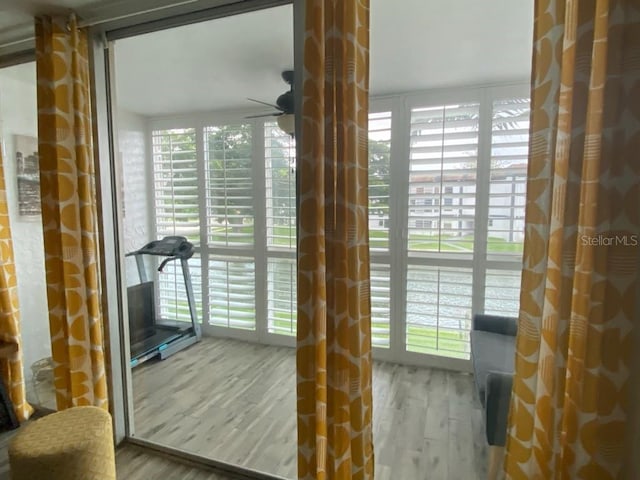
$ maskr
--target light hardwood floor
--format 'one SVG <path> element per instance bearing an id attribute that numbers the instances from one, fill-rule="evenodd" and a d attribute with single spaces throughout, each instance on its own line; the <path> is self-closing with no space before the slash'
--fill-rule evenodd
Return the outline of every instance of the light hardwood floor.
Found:
<path id="1" fill-rule="evenodd" d="M 135 422 L 136 436 L 219 460 L 287 478 L 296 478 L 295 350 L 289 348 L 266 346 L 225 339 L 205 338 L 202 342 L 166 360 L 147 362 L 133 370 Z M 487 450 L 484 442 L 481 411 L 474 398 L 472 377 L 467 374 L 377 362 L 374 366 L 374 442 L 377 480 L 398 479 L 409 480 L 434 479 L 486 479 Z"/>
<path id="2" fill-rule="evenodd" d="M 258 345 L 239 341 L 206 337 L 203 341 L 163 361 L 149 361 L 133 369 L 135 436 L 221 461 L 291 479 L 296 478 L 295 350 L 289 348 Z M 487 447 L 484 439 L 481 410 L 474 398 L 472 376 L 461 373 L 375 362 L 373 375 L 375 472 L 375 480 L 432 480 L 485 479 L 487 474 Z M 181 474 L 160 475 L 153 472 L 166 472 L 174 462 L 143 452 L 135 446 L 127 446 L 118 452 L 118 477 L 134 480 L 138 478 L 197 479 L 206 478 L 221 479 L 196 469 L 187 476 L 188 467 L 178 464 L 173 467 Z M 154 459 L 146 471 L 148 455 Z M 0 480 L 3 465 L 0 459 Z"/>
<path id="3" fill-rule="evenodd" d="M 116 467 L 118 479 L 129 480 L 150 480 L 162 478 L 168 480 L 233 480 L 239 478 L 211 472 L 206 469 L 168 459 L 150 452 L 134 445 L 124 444 L 116 451 Z M 8 445 L 11 439 L 19 430 L 0 432 L 0 480 L 10 480 L 7 450 Z"/>

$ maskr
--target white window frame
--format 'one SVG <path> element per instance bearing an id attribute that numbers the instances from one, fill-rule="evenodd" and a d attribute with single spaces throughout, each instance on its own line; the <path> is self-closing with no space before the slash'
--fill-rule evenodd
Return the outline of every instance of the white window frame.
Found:
<path id="1" fill-rule="evenodd" d="M 388 266 L 392 291 L 390 301 L 390 343 L 388 348 L 373 347 L 374 358 L 408 364 L 424 365 L 470 372 L 470 360 L 406 351 L 406 286 L 408 265 L 469 268 L 472 272 L 472 313 L 483 312 L 487 269 L 515 270 L 521 269 L 521 258 L 516 255 L 494 255 L 487 257 L 486 241 L 488 225 L 490 160 L 492 135 L 491 108 L 495 99 L 530 95 L 528 84 L 442 90 L 370 99 L 370 113 L 391 111 L 391 156 L 389 214 L 389 251 L 370 250 L 371 263 Z M 410 133 L 411 109 L 416 108 L 464 103 L 471 102 L 480 104 L 474 235 L 474 252 L 466 258 L 452 256 L 442 252 L 426 252 L 410 256 L 407 247 L 409 204 Z M 263 119 L 245 119 L 246 112 L 215 112 L 149 120 L 148 138 L 154 130 L 176 128 L 195 128 L 198 143 L 197 154 L 200 167 L 199 188 L 203 193 L 205 187 L 203 137 L 204 127 L 227 124 L 248 123 L 252 125 L 254 192 L 254 244 L 250 247 L 222 249 L 205 245 L 197 245 L 196 253 L 201 257 L 203 292 L 208 292 L 206 269 L 211 254 L 223 252 L 227 255 L 239 254 L 255 260 L 256 314 L 256 330 L 241 330 L 202 323 L 203 334 L 283 346 L 294 346 L 296 337 L 268 332 L 267 307 L 267 263 L 272 258 L 295 259 L 295 249 L 267 247 L 266 230 L 265 140 Z M 206 239 L 205 196 L 200 195 L 200 211 L 201 239 Z M 203 301 L 201 320 L 209 317 L 208 302 Z M 155 214 L 151 211 L 152 227 L 151 231 L 155 231 Z"/>
<path id="2" fill-rule="evenodd" d="M 492 135 L 492 108 L 494 100 L 512 97 L 527 97 L 531 94 L 527 83 L 483 87 L 450 89 L 372 99 L 370 105 L 370 113 L 392 111 L 391 155 L 392 159 L 390 211 L 390 249 L 388 254 L 392 287 L 391 302 L 390 349 L 373 348 L 374 358 L 408 364 L 421 365 L 464 371 L 471 371 L 470 360 L 412 352 L 406 349 L 406 292 L 407 270 L 409 264 L 438 267 L 470 267 L 472 274 L 472 296 L 471 307 L 472 315 L 484 311 L 484 298 L 486 286 L 486 273 L 488 269 L 518 271 L 523 267 L 520 255 L 487 255 L 487 238 L 489 199 L 489 183 Z M 415 108 L 455 104 L 474 101 L 480 104 L 479 122 L 474 235 L 477 239 L 474 244 L 474 252 L 467 259 L 448 256 L 444 253 L 426 253 L 409 258 L 407 246 L 409 208 L 408 204 L 410 164 L 409 145 L 411 110 Z M 371 252 L 371 263 L 378 263 L 384 259 Z"/>

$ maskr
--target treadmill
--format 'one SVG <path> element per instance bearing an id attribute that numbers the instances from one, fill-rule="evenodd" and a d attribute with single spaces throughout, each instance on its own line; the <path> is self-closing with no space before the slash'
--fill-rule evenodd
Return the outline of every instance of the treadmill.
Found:
<path id="1" fill-rule="evenodd" d="M 184 236 L 168 236 L 152 242 L 135 251 L 125 254 L 135 258 L 140 280 L 139 284 L 127 288 L 130 338 L 131 367 L 134 367 L 145 361 L 155 357 L 164 359 L 201 340 L 201 331 L 197 316 L 194 296 L 188 262 L 194 252 L 194 246 Z M 154 282 L 148 278 L 144 260 L 145 255 L 164 257 L 158 269 L 160 273 L 170 261 L 180 261 L 190 315 L 191 322 L 168 322 L 156 314 L 155 290 Z"/>

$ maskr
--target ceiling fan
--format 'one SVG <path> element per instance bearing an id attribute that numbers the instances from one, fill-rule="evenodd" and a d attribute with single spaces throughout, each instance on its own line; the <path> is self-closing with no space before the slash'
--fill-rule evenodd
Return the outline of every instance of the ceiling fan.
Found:
<path id="1" fill-rule="evenodd" d="M 262 117 L 275 116 L 278 124 L 280 128 L 291 135 L 294 135 L 294 95 L 293 91 L 294 73 L 292 70 L 286 70 L 281 73 L 282 78 L 289 86 L 289 90 L 279 96 L 274 104 L 251 98 L 248 98 L 248 100 L 264 105 L 272 107 L 278 111 L 268 113 L 248 116 L 244 118 L 258 118 Z"/>

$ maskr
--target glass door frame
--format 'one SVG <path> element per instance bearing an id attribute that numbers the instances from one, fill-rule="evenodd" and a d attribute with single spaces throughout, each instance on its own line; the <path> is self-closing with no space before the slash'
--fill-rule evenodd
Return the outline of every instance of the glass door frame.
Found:
<path id="1" fill-rule="evenodd" d="M 114 41 L 157 30 L 294 3 L 294 65 L 299 65 L 302 58 L 303 10 L 304 0 L 251 0 L 233 3 L 224 2 L 219 6 L 196 12 L 198 4 L 192 7 L 194 11 L 145 23 L 122 26 L 110 30 L 108 25 L 90 29 L 90 49 L 93 83 L 94 149 L 99 162 L 97 171 L 99 214 L 102 231 L 101 244 L 103 268 L 103 305 L 106 322 L 105 326 L 109 367 L 111 409 L 114 423 L 114 435 L 117 444 L 126 441 L 158 452 L 250 478 L 273 479 L 280 478 L 183 451 L 136 437 L 135 430 L 131 370 L 129 366 L 130 351 L 128 343 L 128 323 L 122 320 L 127 309 L 125 270 L 122 230 L 122 197 L 119 189 L 122 184 L 117 158 L 118 147 L 117 108 L 115 85 Z"/>

